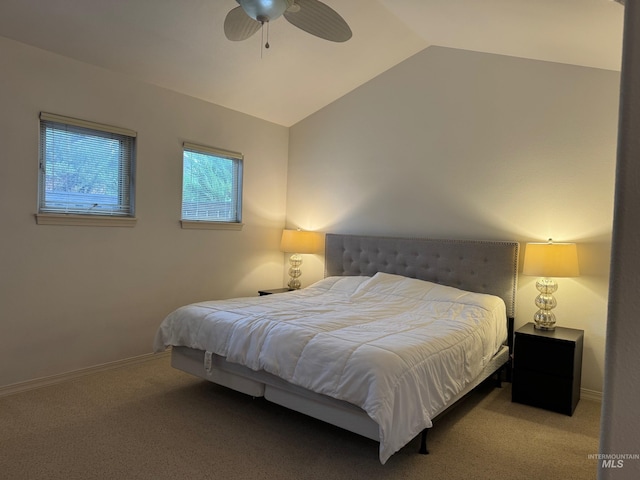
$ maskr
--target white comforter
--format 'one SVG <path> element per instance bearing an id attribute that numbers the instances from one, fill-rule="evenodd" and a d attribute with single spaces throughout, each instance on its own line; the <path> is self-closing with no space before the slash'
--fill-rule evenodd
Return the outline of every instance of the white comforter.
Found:
<path id="1" fill-rule="evenodd" d="M 254 370 L 263 370 L 304 388 L 355 404 L 364 410 L 380 427 L 380 459 L 382 463 L 424 429 L 432 426 L 431 418 L 453 397 L 478 375 L 506 338 L 506 312 L 504 303 L 499 297 L 468 292 L 427 282 L 394 275 L 379 273 L 372 277 L 330 277 L 302 290 L 278 295 L 196 303 L 177 309 L 162 322 L 155 339 L 154 349 L 162 352 L 168 345 L 189 347 L 212 352 Z"/>

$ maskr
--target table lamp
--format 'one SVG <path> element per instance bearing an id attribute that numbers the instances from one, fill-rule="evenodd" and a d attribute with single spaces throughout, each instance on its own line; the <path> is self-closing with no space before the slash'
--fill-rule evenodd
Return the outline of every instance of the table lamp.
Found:
<path id="1" fill-rule="evenodd" d="M 550 238 L 547 243 L 526 243 L 523 271 L 523 275 L 529 275 L 542 277 L 537 280 L 536 287 L 540 293 L 534 301 L 539 310 L 534 314 L 535 328 L 541 330 L 555 330 L 556 318 L 552 310 L 558 304 L 553 294 L 558 289 L 558 283 L 551 277 L 574 277 L 579 276 L 579 269 L 576 243 L 553 243 Z"/>
<path id="2" fill-rule="evenodd" d="M 298 289 L 302 286 L 299 278 L 301 274 L 302 254 L 318 253 L 321 245 L 321 234 L 317 232 L 304 231 L 300 230 L 289 230 L 285 229 L 282 234 L 281 245 L 281 251 L 288 253 L 292 253 L 289 260 L 290 265 L 289 272 L 289 277 L 288 287 L 291 289 Z"/>

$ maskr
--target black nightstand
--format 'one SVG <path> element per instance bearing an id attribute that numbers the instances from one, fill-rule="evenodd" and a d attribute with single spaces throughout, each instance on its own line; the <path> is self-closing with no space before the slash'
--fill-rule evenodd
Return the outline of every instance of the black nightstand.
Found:
<path id="1" fill-rule="evenodd" d="M 581 376 L 584 330 L 559 327 L 552 331 L 536 330 L 533 323 L 529 323 L 515 332 L 513 362 L 512 401 L 539 407 L 571 416 L 580 398 Z"/>
<path id="2" fill-rule="evenodd" d="M 281 288 L 266 290 L 262 290 L 258 291 L 259 295 L 261 296 L 273 294 L 288 292 L 294 290 L 287 287 L 283 288 Z"/>

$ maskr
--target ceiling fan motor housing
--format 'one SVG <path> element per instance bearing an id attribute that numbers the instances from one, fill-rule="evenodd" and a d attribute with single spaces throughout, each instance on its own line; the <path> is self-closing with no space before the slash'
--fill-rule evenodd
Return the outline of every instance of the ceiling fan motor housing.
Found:
<path id="1" fill-rule="evenodd" d="M 293 0 L 237 0 L 240 5 L 248 16 L 262 23 L 271 21 L 279 17 L 293 4 Z"/>

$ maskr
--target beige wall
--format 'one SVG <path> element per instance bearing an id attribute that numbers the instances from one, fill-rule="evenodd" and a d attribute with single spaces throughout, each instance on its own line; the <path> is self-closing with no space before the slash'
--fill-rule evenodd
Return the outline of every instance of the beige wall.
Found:
<path id="1" fill-rule="evenodd" d="M 283 254 L 277 249 L 285 217 L 288 129 L 15 42 L 0 37 L 0 144 L 2 148 L 0 169 L 0 386 L 65 372 L 149 353 L 157 325 L 171 309 L 194 300 L 257 294 L 257 289 L 282 286 Z M 137 130 L 137 227 L 130 228 L 40 226 L 35 223 L 38 165 L 38 112 L 47 111 Z M 181 230 L 179 223 L 183 140 L 241 152 L 245 155 L 244 184 L 244 229 L 240 231 Z"/>
<path id="2" fill-rule="evenodd" d="M 604 351 L 616 144 L 619 73 L 431 46 L 291 128 L 288 176 L 287 225 L 330 232 L 527 241 L 543 241 L 552 236 L 556 241 L 578 241 L 583 277 L 559 280 L 557 324 L 586 330 L 582 387 L 601 393 L 604 371 Z M 535 309 L 535 278 L 520 276 L 516 327 L 532 320 Z M 303 266 L 304 285 L 322 276 L 321 258 L 308 256 Z"/>

